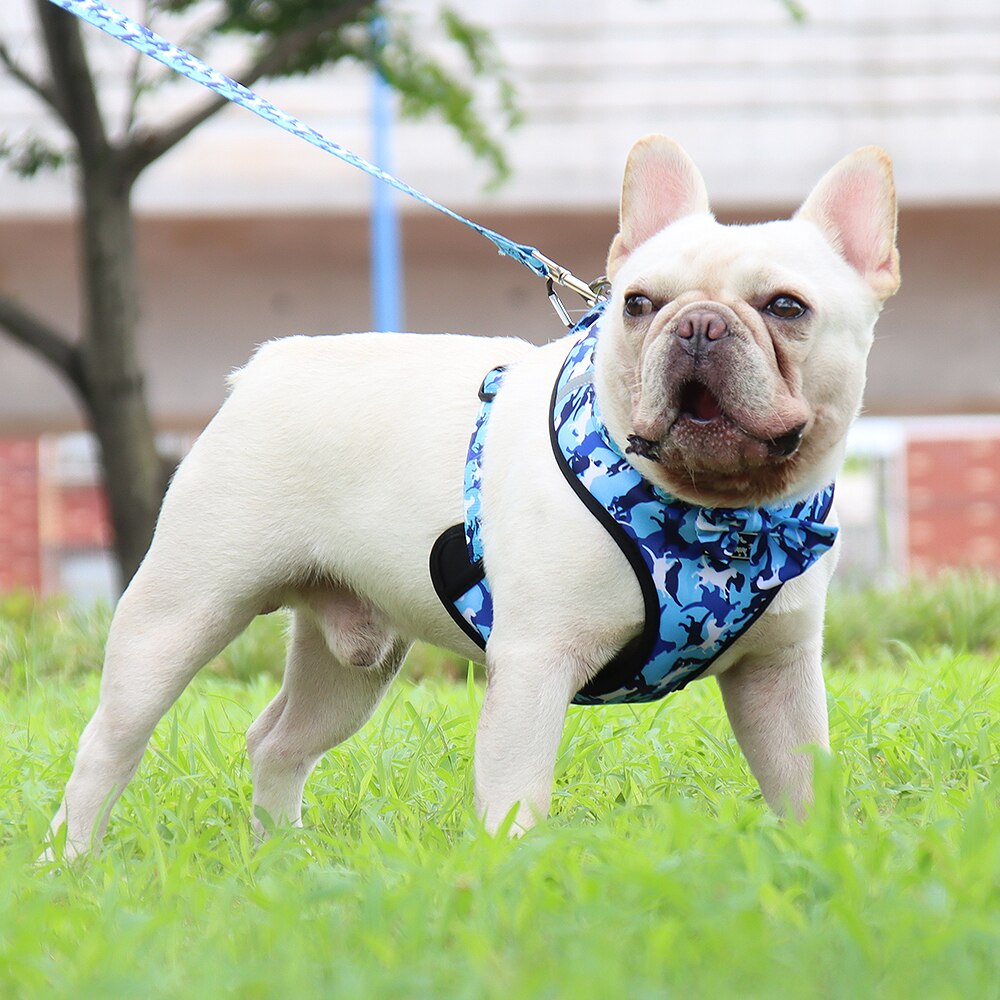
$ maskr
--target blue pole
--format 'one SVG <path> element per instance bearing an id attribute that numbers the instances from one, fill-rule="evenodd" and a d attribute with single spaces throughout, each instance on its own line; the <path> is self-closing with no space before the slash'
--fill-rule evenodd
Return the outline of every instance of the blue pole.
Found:
<path id="1" fill-rule="evenodd" d="M 373 329 L 380 331 L 397 331 L 403 328 L 402 306 L 403 296 L 403 283 L 398 212 L 393 190 L 387 184 L 372 178 L 371 265 L 372 315 Z M 373 162 L 387 172 L 391 172 L 391 158 L 392 90 L 378 71 L 373 73 L 371 109 L 371 125 L 373 140 Z M 384 22 L 379 18 L 373 24 L 376 42 L 380 46 L 384 41 Z"/>

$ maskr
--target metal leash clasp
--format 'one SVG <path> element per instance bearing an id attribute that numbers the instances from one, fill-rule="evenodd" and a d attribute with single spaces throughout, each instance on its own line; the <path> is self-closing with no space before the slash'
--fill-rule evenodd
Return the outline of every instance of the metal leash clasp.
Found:
<path id="1" fill-rule="evenodd" d="M 532 255 L 543 264 L 547 275 L 546 286 L 547 295 L 560 320 L 568 327 L 575 325 L 555 288 L 556 283 L 577 293 L 591 308 L 610 294 L 610 285 L 606 278 L 602 277 L 589 284 L 574 275 L 568 270 L 545 256 L 535 249 Z"/>

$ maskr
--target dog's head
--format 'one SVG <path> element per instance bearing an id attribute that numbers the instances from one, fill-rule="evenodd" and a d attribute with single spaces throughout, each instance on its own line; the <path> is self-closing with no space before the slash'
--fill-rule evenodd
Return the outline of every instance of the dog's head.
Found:
<path id="1" fill-rule="evenodd" d="M 633 146 L 625 171 L 619 230 L 607 260 L 612 293 L 601 324 L 595 376 L 599 407 L 609 430 L 645 478 L 683 500 L 710 506 L 760 505 L 803 495 L 832 482 L 841 461 L 847 431 L 860 406 L 874 324 L 884 302 L 899 286 L 895 197 L 890 160 L 874 146 L 858 150 L 831 168 L 792 219 L 748 226 L 723 226 L 711 216 L 702 175 L 679 146 L 663 136 L 649 136 Z"/>

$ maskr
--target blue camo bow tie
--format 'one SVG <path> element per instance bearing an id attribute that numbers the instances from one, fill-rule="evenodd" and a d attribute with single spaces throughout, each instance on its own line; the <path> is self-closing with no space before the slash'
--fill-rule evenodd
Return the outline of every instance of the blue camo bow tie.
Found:
<path id="1" fill-rule="evenodd" d="M 706 554 L 717 561 L 750 559 L 762 535 L 787 552 L 795 551 L 811 545 L 818 545 L 824 548 L 832 546 L 837 534 L 836 527 L 807 516 L 803 513 L 791 516 L 788 508 L 775 509 L 761 508 L 699 508 L 695 526 L 695 533 Z"/>

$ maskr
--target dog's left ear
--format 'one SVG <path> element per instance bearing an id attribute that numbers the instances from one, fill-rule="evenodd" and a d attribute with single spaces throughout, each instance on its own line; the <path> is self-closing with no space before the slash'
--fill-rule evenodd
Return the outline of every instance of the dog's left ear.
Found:
<path id="1" fill-rule="evenodd" d="M 625 168 L 620 211 L 620 230 L 610 246 L 607 264 L 607 276 L 612 279 L 625 258 L 634 250 L 668 225 L 686 215 L 709 212 L 708 196 L 702 176 L 691 159 L 677 143 L 665 136 L 653 134 L 639 140 L 632 146 Z"/>
<path id="2" fill-rule="evenodd" d="M 859 149 L 836 164 L 818 183 L 794 217 L 809 220 L 820 228 L 833 246 L 866 281 L 880 300 L 884 301 L 897 291 L 900 283 L 899 256 L 896 247 L 897 223 L 897 207 L 891 160 L 882 149 L 872 146 Z"/>

